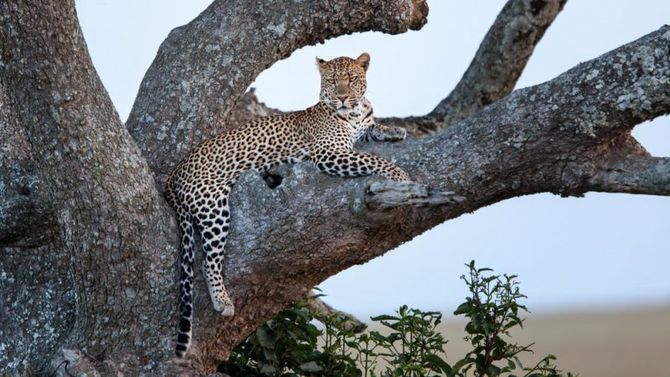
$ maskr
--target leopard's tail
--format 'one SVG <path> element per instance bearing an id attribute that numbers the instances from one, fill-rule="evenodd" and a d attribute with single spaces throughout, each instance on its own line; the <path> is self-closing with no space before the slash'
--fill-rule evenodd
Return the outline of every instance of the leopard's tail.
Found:
<path id="1" fill-rule="evenodd" d="M 180 298 L 179 307 L 180 319 L 175 352 L 178 357 L 183 357 L 188 350 L 191 342 L 193 313 L 193 290 L 194 268 L 194 254 L 195 244 L 193 218 L 188 209 L 182 208 L 177 210 L 181 237 L 180 279 Z"/>

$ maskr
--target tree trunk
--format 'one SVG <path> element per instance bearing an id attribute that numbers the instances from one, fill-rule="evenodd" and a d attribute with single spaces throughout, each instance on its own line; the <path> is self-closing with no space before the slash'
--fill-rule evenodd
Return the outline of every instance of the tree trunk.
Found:
<path id="1" fill-rule="evenodd" d="M 120 368 L 121 362 L 130 365 L 150 365 L 164 360 L 172 339 L 175 292 L 174 283 L 175 228 L 171 213 L 158 191 L 146 162 L 118 116 L 92 65 L 76 17 L 73 1 L 5 2 L 0 3 L 1 39 L 0 93 L 2 117 L 2 165 L 0 169 L 0 185 L 8 187 L 1 199 L 3 224 L 0 275 L 2 280 L 0 368 L 12 372 L 53 372 L 53 358 L 63 359 L 63 349 L 72 361 L 78 358 L 100 363 L 100 370 Z"/>
<path id="2" fill-rule="evenodd" d="M 651 157 L 629 134 L 634 125 L 670 112 L 670 27 L 663 28 L 607 54 L 580 65 L 545 84 L 509 93 L 540 37 L 563 7 L 564 1 L 510 0 L 492 27 L 461 83 L 430 115 L 385 121 L 406 127 L 416 136 L 403 143 L 363 147 L 401 165 L 420 184 L 383 182 L 378 178 L 346 179 L 324 176 L 306 163 L 278 169 L 284 179 L 277 189 L 269 189 L 257 174 L 245 173 L 232 191 L 232 229 L 223 272 L 237 309 L 234 318 L 224 319 L 212 310 L 202 279 L 197 280 L 193 348 L 187 360 L 173 359 L 177 298 L 177 228 L 162 195 L 162 181 L 180 158 L 203 138 L 236 126 L 240 120 L 271 111 L 243 91 L 263 69 L 300 47 L 342 34 L 368 30 L 398 33 L 424 25 L 428 6 L 421 0 L 316 1 L 304 6 L 292 1 L 217 1 L 190 23 L 171 32 L 146 75 L 126 126 L 121 122 L 92 65 L 76 17 L 73 1 L 9 1 L 0 2 L 0 283 L 0 368 L 11 374 L 76 372 L 135 375 L 208 374 L 250 330 L 336 272 L 373 258 L 444 221 L 510 197 L 540 192 L 574 195 L 595 191 L 670 195 L 670 159 Z"/>

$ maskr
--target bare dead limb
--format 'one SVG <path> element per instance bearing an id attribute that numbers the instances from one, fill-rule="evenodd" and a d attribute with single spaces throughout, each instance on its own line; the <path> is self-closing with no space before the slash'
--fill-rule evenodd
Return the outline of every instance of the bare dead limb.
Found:
<path id="1" fill-rule="evenodd" d="M 460 196 L 453 192 L 436 191 L 425 185 L 414 182 L 404 182 L 383 181 L 372 183 L 368 188 L 366 195 L 366 203 L 372 209 L 388 209 L 406 205 L 413 206 L 436 206 L 459 203 L 465 201 L 464 197 Z"/>

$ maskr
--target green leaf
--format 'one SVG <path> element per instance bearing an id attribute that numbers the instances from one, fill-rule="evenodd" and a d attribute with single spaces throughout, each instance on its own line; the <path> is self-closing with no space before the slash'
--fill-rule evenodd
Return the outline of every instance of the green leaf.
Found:
<path id="1" fill-rule="evenodd" d="M 466 301 L 458 306 L 457 309 L 452 313 L 455 315 L 465 314 L 470 312 L 472 309 L 472 304 L 470 301 Z"/>
<path id="2" fill-rule="evenodd" d="M 494 365 L 490 365 L 488 368 L 487 373 L 488 371 L 488 376 L 492 377 L 496 377 L 500 375 L 501 369 L 498 367 Z"/>
<path id="3" fill-rule="evenodd" d="M 461 368 L 465 367 L 466 366 L 475 362 L 477 360 L 470 358 L 465 358 L 458 361 L 453 365 L 452 370 L 452 374 L 450 375 L 455 375 L 455 373 L 459 372 Z"/>
<path id="4" fill-rule="evenodd" d="M 263 364 L 260 369 L 260 372 L 265 375 L 271 376 L 276 374 L 277 372 L 276 368 L 273 365 L 269 364 Z"/>
<path id="5" fill-rule="evenodd" d="M 264 348 L 270 349 L 274 349 L 275 344 L 276 340 L 272 333 L 263 326 L 260 326 L 256 331 L 256 336 L 260 345 Z"/>
<path id="6" fill-rule="evenodd" d="M 447 374 L 447 375 L 451 373 L 452 369 L 451 366 L 438 356 L 434 354 L 430 354 L 425 357 L 426 361 L 430 363 L 433 368 L 431 369 L 437 369 L 443 373 Z"/>
<path id="7" fill-rule="evenodd" d="M 303 371 L 313 373 L 319 372 L 323 370 L 324 369 L 320 366 L 314 361 L 310 361 L 300 365 L 300 369 Z"/>

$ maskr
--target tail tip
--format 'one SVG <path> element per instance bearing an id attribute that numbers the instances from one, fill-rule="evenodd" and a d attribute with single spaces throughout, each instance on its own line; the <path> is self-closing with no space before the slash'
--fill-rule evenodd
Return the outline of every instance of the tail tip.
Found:
<path id="1" fill-rule="evenodd" d="M 177 340 L 175 350 L 176 357 L 183 358 L 187 352 L 190 345 L 190 333 L 180 332 L 179 331 L 177 338 Z"/>
<path id="2" fill-rule="evenodd" d="M 185 344 L 180 344 L 178 343 L 175 348 L 175 354 L 178 358 L 182 358 L 185 356 L 188 349 L 188 346 Z"/>

